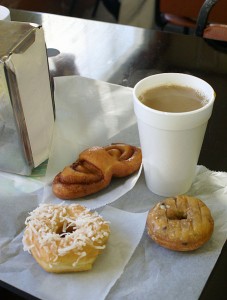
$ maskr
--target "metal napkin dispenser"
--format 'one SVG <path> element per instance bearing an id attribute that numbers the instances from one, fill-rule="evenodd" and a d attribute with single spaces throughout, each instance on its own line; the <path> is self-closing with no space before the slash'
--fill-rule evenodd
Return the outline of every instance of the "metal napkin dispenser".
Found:
<path id="1" fill-rule="evenodd" d="M 53 98 L 50 85 L 50 79 L 43 28 L 38 25 L 29 23 L 0 21 L 0 171 L 25 175 L 30 175 L 33 169 L 38 166 L 48 158 L 54 125 L 54 111 Z"/>

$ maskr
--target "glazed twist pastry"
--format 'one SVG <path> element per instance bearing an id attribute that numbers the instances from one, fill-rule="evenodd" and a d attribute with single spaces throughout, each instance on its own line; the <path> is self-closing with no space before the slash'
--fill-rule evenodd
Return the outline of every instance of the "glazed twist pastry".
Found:
<path id="1" fill-rule="evenodd" d="M 78 160 L 71 165 L 64 168 L 63 171 L 55 176 L 52 186 L 53 193 L 59 198 L 64 199 L 75 199 L 89 195 L 99 191 L 106 187 L 110 184 L 112 177 L 124 177 L 133 173 L 139 169 L 142 162 L 142 158 L 141 149 L 137 147 L 125 144 L 113 144 L 103 147 L 99 147 L 97 146 L 87 149 L 80 154 Z"/>

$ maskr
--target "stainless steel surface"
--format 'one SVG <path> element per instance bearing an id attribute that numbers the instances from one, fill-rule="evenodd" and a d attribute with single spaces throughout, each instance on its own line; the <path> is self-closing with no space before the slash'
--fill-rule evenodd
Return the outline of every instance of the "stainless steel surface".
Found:
<path id="1" fill-rule="evenodd" d="M 50 69 L 52 76 L 60 76 L 76 74 L 86 77 L 103 80 L 114 83 L 128 85 L 127 74 L 123 74 L 121 71 L 128 59 L 133 57 L 137 54 L 138 50 L 143 43 L 145 39 L 143 30 L 139 28 L 88 20 L 78 19 L 71 17 L 58 16 L 47 14 L 32 14 L 25 12 L 12 11 L 11 15 L 12 19 L 22 21 L 31 21 L 43 25 L 47 46 L 49 49 L 49 56 L 54 55 L 49 59 Z"/>

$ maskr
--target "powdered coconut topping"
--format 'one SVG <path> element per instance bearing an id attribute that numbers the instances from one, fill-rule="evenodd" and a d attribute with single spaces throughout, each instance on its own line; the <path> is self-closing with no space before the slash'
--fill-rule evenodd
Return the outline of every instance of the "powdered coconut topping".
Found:
<path id="1" fill-rule="evenodd" d="M 108 222 L 103 219 L 97 212 L 91 212 L 86 208 L 77 204 L 65 205 L 61 204 L 57 205 L 47 204 L 41 204 L 40 206 L 30 213 L 25 222 L 26 228 L 23 239 L 24 251 L 30 251 L 35 246 L 34 244 L 38 242 L 41 248 L 44 249 L 52 262 L 56 262 L 59 256 L 63 256 L 71 252 L 78 254 L 78 260 L 87 255 L 83 248 L 87 245 L 97 249 L 104 249 L 103 240 L 104 239 L 109 236 L 110 231 L 109 230 Z"/>

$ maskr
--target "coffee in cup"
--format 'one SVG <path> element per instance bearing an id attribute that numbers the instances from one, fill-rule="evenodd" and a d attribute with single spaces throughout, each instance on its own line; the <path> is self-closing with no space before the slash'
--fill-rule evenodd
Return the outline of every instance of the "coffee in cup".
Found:
<path id="1" fill-rule="evenodd" d="M 145 91 L 139 96 L 139 100 L 145 105 L 153 109 L 166 112 L 170 112 L 175 113 L 192 111 L 200 108 L 204 106 L 208 102 L 205 96 L 198 91 L 192 88 L 187 86 L 183 86 L 172 84 L 166 84 L 168 85 L 163 85 L 152 88 Z"/>

